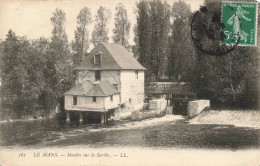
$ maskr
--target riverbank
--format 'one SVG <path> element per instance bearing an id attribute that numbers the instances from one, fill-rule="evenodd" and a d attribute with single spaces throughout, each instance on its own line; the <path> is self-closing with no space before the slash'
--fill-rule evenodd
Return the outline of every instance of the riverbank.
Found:
<path id="1" fill-rule="evenodd" d="M 43 120 L 52 119 L 55 117 L 41 117 L 37 118 L 27 118 L 19 119 L 15 119 L 1 120 L 0 123 L 15 122 L 19 122 L 32 121 Z"/>
<path id="2" fill-rule="evenodd" d="M 220 110 L 206 109 L 196 116 L 194 118 L 190 119 L 190 123 L 193 124 L 210 124 L 229 125 L 233 125 L 239 127 L 247 127 L 260 128 L 260 111 L 250 110 Z"/>
<path id="3" fill-rule="evenodd" d="M 190 124 L 208 124 L 229 125 L 233 125 L 239 127 L 250 127 L 260 129 L 260 111 L 250 110 L 221 110 L 205 109 L 204 111 L 189 120 Z M 66 118 L 62 116 L 60 112 L 51 116 L 45 117 L 41 117 L 33 118 L 32 116 L 30 117 L 19 119 L 15 119 L 1 120 L 0 123 L 14 122 L 33 121 L 51 119 L 57 118 L 55 119 L 64 118 L 62 119 Z M 155 118 L 143 120 L 138 120 L 144 124 L 149 126 L 154 124 L 149 123 L 149 121 L 154 121 L 152 120 L 157 119 L 156 122 L 164 122 L 165 120 L 169 122 L 170 120 L 175 121 L 177 117 L 177 119 L 185 119 L 185 117 L 178 115 L 180 116 L 174 116 L 174 118 L 171 116 L 164 116 L 160 118 Z"/>
<path id="4" fill-rule="evenodd" d="M 15 118 L 18 116 L 13 116 L 8 114 L 8 115 L 3 116 L 3 114 L 2 114 L 0 119 L 0 123 L 15 122 L 32 121 L 42 120 L 58 118 L 63 115 L 61 115 L 61 113 L 56 113 L 55 110 L 49 111 L 51 112 L 47 115 L 49 116 L 45 116 L 42 114 L 42 110 L 39 110 L 41 111 L 37 111 L 34 115 L 25 115 L 20 118 Z M 64 116 L 65 118 L 65 115 L 62 116 Z"/>

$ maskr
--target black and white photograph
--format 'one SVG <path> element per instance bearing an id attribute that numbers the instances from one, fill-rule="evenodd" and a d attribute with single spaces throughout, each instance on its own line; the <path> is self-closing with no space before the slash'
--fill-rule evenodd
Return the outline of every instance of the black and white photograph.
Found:
<path id="1" fill-rule="evenodd" d="M 145 165 L 160 166 L 260 166 L 260 63 L 259 2 L 252 0 L 239 1 L 211 0 L 44 0 L 0 0 L 0 166 L 122 166 Z"/>

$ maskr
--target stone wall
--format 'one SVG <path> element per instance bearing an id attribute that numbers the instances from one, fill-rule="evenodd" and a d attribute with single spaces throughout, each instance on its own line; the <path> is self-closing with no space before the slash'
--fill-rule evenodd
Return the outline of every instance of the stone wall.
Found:
<path id="1" fill-rule="evenodd" d="M 121 89 L 120 87 L 121 97 L 121 103 L 125 103 L 129 102 L 130 99 L 131 101 L 131 103 L 135 105 L 139 105 L 139 104 L 143 105 L 144 99 L 144 71 L 138 71 L 137 75 L 135 70 L 122 70 L 120 75 Z"/>
<path id="2" fill-rule="evenodd" d="M 152 118 L 154 117 L 161 116 L 165 113 L 167 106 L 167 101 L 164 99 L 159 99 L 155 100 L 150 100 L 149 103 L 149 109 L 147 110 L 140 111 L 140 110 L 132 112 L 132 120 L 140 120 L 148 118 Z"/>
<path id="3" fill-rule="evenodd" d="M 163 99 L 159 99 L 155 100 L 150 100 L 149 103 L 149 110 L 156 110 L 158 115 L 159 115 L 164 111 L 166 110 L 167 104 L 167 100 Z"/>
<path id="4" fill-rule="evenodd" d="M 187 114 L 190 118 L 195 116 L 200 113 L 203 109 L 211 107 L 210 106 L 210 100 L 196 100 L 194 101 L 190 101 L 188 104 Z"/>

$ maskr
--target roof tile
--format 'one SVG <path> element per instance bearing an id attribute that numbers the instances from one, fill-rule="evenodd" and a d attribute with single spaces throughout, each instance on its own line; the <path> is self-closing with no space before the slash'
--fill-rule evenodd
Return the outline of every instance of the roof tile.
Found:
<path id="1" fill-rule="evenodd" d="M 82 83 L 80 83 L 76 85 L 70 90 L 63 94 L 68 95 L 72 95 L 89 96 L 110 96 L 115 94 L 119 94 L 120 92 L 111 84 L 107 81 L 103 81 L 96 83 L 92 84 L 91 81 L 87 80 Z"/>
<path id="2" fill-rule="evenodd" d="M 76 70 L 146 70 L 123 46 L 119 44 L 115 44 L 107 43 L 102 42 L 97 45 L 85 59 L 81 62 L 79 66 L 74 69 Z M 102 52 L 102 64 L 100 65 L 95 65 L 94 62 L 94 54 L 101 52 Z"/>

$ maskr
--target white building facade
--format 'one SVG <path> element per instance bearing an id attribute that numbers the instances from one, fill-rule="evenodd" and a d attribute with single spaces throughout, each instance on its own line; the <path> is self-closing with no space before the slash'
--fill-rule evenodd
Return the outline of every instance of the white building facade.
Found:
<path id="1" fill-rule="evenodd" d="M 142 107 L 144 102 L 144 71 L 146 70 L 126 49 L 121 45 L 117 44 L 103 43 L 99 43 L 92 51 L 81 63 L 75 70 L 77 76 L 76 80 L 75 85 L 72 89 L 65 93 L 65 110 L 70 111 L 106 112 L 118 108 L 121 104 L 128 105 L 133 105 L 136 107 Z"/>

